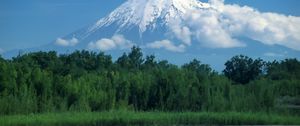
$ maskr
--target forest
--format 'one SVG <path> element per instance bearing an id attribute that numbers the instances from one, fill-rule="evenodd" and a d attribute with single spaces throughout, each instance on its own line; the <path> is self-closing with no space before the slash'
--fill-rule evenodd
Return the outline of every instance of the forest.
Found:
<path id="1" fill-rule="evenodd" d="M 300 62 L 296 59 L 287 59 L 280 61 L 264 61 L 261 59 L 255 59 L 242 55 L 234 56 L 225 63 L 225 68 L 222 72 L 218 72 L 212 69 L 210 65 L 201 63 L 199 60 L 195 59 L 181 66 L 172 64 L 165 60 L 158 61 L 154 55 L 144 56 L 140 47 L 132 47 L 130 52 L 125 53 L 113 62 L 112 56 L 101 52 L 97 53 L 83 50 L 74 52 L 69 54 L 59 54 L 55 51 L 43 52 L 35 52 L 19 55 L 11 59 L 5 59 L 0 57 L 0 115 L 34 114 L 41 113 L 70 112 L 100 112 L 114 110 L 145 111 L 178 112 L 254 112 L 275 113 L 300 116 Z"/>

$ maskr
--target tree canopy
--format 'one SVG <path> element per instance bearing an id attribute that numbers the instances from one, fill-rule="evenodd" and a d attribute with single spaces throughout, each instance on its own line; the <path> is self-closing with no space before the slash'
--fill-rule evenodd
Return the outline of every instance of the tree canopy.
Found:
<path id="1" fill-rule="evenodd" d="M 260 59 L 253 59 L 246 56 L 236 56 L 229 60 L 225 65 L 224 75 L 216 72 L 207 64 L 203 64 L 200 60 L 195 59 L 190 62 L 180 66 L 170 63 L 166 60 L 158 61 L 154 55 L 144 56 L 140 47 L 133 47 L 131 52 L 122 54 L 116 61 L 113 61 L 111 56 L 102 52 L 76 51 L 70 54 L 66 54 L 58 55 L 55 51 L 45 52 L 34 52 L 18 56 L 11 59 L 12 60 L 0 58 L 0 114 L 24 114 L 50 112 L 77 111 L 104 111 L 118 109 L 127 109 L 141 111 L 159 110 L 164 111 L 268 111 L 270 110 L 277 111 L 276 107 L 280 102 L 276 102 L 282 97 L 300 98 L 300 62 L 296 59 L 287 59 L 283 61 L 276 61 L 266 63 Z"/>
<path id="2" fill-rule="evenodd" d="M 225 68 L 223 72 L 224 72 L 225 76 L 237 83 L 244 84 L 246 84 L 263 74 L 263 67 L 265 64 L 263 60 L 261 59 L 257 59 L 253 60 L 253 59 L 243 55 L 238 55 L 240 56 L 235 56 L 225 63 L 226 68 Z"/>

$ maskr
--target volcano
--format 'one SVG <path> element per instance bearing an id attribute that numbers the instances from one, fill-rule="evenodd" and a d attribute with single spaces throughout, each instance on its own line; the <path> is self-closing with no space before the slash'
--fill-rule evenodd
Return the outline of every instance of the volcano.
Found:
<path id="1" fill-rule="evenodd" d="M 219 70 L 223 69 L 224 62 L 234 55 L 242 54 L 257 58 L 261 57 L 266 60 L 281 59 L 292 57 L 300 58 L 300 18 L 293 16 L 287 16 L 275 13 L 263 13 L 250 7 L 231 4 L 225 4 L 223 0 L 210 0 L 207 2 L 202 2 L 198 0 L 128 0 L 105 17 L 102 18 L 95 23 L 81 29 L 63 37 L 61 37 L 47 45 L 38 48 L 28 49 L 24 51 L 54 50 L 60 53 L 66 53 L 83 49 L 95 51 L 102 51 L 112 55 L 115 59 L 124 52 L 128 51 L 134 45 L 141 47 L 146 55 L 155 55 L 159 59 L 166 59 L 176 64 L 182 64 L 187 62 L 194 58 L 199 59 L 205 63 L 211 64 L 214 69 Z"/>
<path id="2" fill-rule="evenodd" d="M 155 45 L 153 42 L 160 43 L 165 43 L 161 46 L 156 48 L 164 48 L 170 51 L 177 52 L 183 52 L 185 47 L 191 45 L 191 37 L 190 39 L 191 32 L 188 27 L 182 26 L 186 14 L 190 11 L 209 9 L 213 8 L 207 3 L 203 3 L 196 0 L 129 0 L 116 9 L 106 17 L 102 18 L 94 24 L 73 33 L 68 36 L 61 38 L 55 44 L 59 46 L 74 46 L 71 41 L 78 41 L 79 48 L 84 48 L 104 51 L 129 47 L 132 45 L 137 45 L 143 47 L 148 46 L 148 47 L 152 46 L 154 49 Z M 113 38 L 121 40 L 120 42 L 110 41 L 112 42 L 100 41 L 103 40 L 112 40 Z"/>

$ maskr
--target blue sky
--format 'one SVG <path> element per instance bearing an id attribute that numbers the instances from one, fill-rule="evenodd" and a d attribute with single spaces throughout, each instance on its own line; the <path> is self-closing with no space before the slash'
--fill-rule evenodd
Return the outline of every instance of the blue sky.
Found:
<path id="1" fill-rule="evenodd" d="M 103 17 L 113 10 L 126 0 L 54 0 L 0 0 L 0 50 L 8 50 L 41 46 L 51 42 L 58 38 L 68 34 L 92 23 Z M 300 16 L 300 0 L 225 0 L 226 3 L 233 3 L 250 6 L 259 10 L 262 12 L 274 12 L 289 15 Z"/>

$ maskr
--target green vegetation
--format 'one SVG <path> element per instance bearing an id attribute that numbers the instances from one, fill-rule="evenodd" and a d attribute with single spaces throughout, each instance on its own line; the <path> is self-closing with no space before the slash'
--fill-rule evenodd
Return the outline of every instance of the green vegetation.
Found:
<path id="1" fill-rule="evenodd" d="M 245 84 L 249 83 L 252 80 L 254 80 L 258 78 L 262 73 L 265 62 L 262 61 L 264 60 L 258 59 L 254 60 L 246 56 L 240 55 L 241 56 L 236 56 L 231 59 L 231 60 L 226 62 L 225 65 L 226 67 L 224 71 L 223 71 L 225 75 L 226 76 L 230 79 L 236 82 L 236 83 Z"/>
<path id="2" fill-rule="evenodd" d="M 52 119 L 55 114 L 38 114 L 45 113 L 63 113 L 56 116 L 63 116 L 67 121 L 69 120 L 64 114 L 75 114 L 74 120 L 83 121 L 90 115 L 100 115 L 94 120 L 109 120 L 109 115 L 114 113 L 103 113 L 103 111 L 125 110 L 130 111 L 146 111 L 146 113 L 140 113 L 128 112 L 134 117 L 115 117 L 121 120 L 137 121 L 149 118 L 149 122 L 162 120 L 170 116 L 169 120 L 184 120 L 178 123 L 184 123 L 189 121 L 199 123 L 192 120 L 198 118 L 205 123 L 213 124 L 209 121 L 214 121 L 218 124 L 236 124 L 240 123 L 247 124 L 289 124 L 300 124 L 295 120 L 299 119 L 300 111 L 300 62 L 296 59 L 287 59 L 282 61 L 266 62 L 260 59 L 253 59 L 246 56 L 236 56 L 229 60 L 225 65 L 226 67 L 222 74 L 211 69 L 209 65 L 203 64 L 199 61 L 195 59 L 188 63 L 181 66 L 171 64 L 166 61 L 157 61 L 153 55 L 144 57 L 140 48 L 134 46 L 130 53 L 125 53 L 114 62 L 111 56 L 103 53 L 99 53 L 84 51 L 76 51 L 70 54 L 59 55 L 55 52 L 36 52 L 17 56 L 10 60 L 6 60 L 0 57 L 0 113 L 2 121 L 6 119 L 16 123 L 24 121 L 30 121 L 38 123 L 45 121 L 63 121 L 59 119 Z M 141 116 L 141 119 L 135 119 L 136 115 L 149 115 L 149 117 Z M 241 117 L 232 119 L 230 115 L 241 115 Z M 34 118 L 50 118 L 39 121 Z M 250 113 L 268 113 L 263 115 Z M 82 115 L 83 119 L 76 117 Z M 154 117 L 157 113 L 159 118 Z M 190 111 L 190 113 L 179 113 Z M 23 116 L 13 116 L 15 115 L 25 115 Z M 208 118 L 202 118 L 207 115 Z M 188 116 L 191 120 L 187 120 Z"/>
<path id="3" fill-rule="evenodd" d="M 262 124 L 280 124 L 299 125 L 300 123 L 299 117 L 283 116 L 274 115 L 270 115 L 262 113 L 248 113 L 226 112 L 219 113 L 205 112 L 196 113 L 194 112 L 187 112 L 183 113 L 175 112 L 141 112 L 119 111 L 110 111 L 112 112 L 90 113 L 83 112 L 77 113 L 61 113 L 43 114 L 23 116 L 7 116 L 0 118 L 0 125 L 11 126 L 58 126 L 56 125 L 65 126 L 99 126 L 106 125 L 104 126 L 119 125 L 185 125 L 208 124 L 232 124 L 230 125 L 237 124 Z"/>

